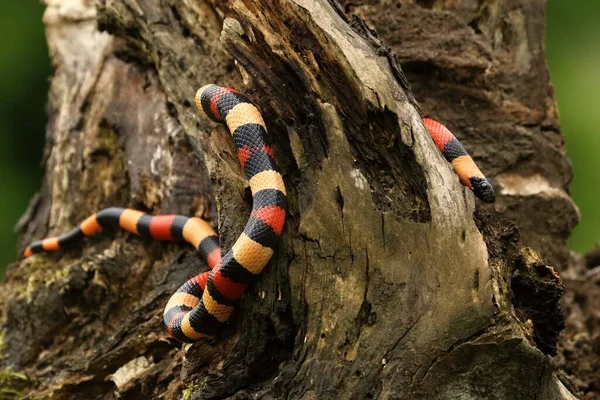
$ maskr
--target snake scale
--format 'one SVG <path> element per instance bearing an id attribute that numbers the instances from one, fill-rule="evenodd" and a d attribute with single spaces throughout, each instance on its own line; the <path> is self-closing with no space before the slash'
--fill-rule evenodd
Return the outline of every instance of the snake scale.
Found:
<path id="1" fill-rule="evenodd" d="M 236 302 L 250 284 L 254 282 L 269 261 L 283 231 L 287 209 L 287 202 L 285 185 L 274 158 L 272 149 L 266 141 L 266 126 L 259 111 L 246 96 L 233 89 L 211 84 L 199 89 L 194 100 L 200 113 L 213 121 L 226 124 L 230 131 L 237 150 L 237 156 L 249 182 L 253 200 L 253 207 L 248 221 L 242 233 L 229 251 L 222 256 L 218 236 L 209 223 L 203 219 L 178 215 L 149 215 L 133 209 L 119 208 L 108 208 L 100 211 L 86 219 L 75 229 L 63 235 L 34 242 L 24 250 L 25 258 L 37 253 L 59 250 L 79 242 L 84 238 L 96 234 L 108 227 L 118 227 L 140 236 L 163 241 L 186 241 L 198 250 L 202 259 L 207 263 L 209 270 L 193 277 L 186 282 L 172 295 L 164 310 L 164 322 L 170 335 L 181 342 L 193 342 L 204 337 L 212 338 L 220 333 L 230 317 Z M 487 203 L 495 202 L 495 194 L 492 186 L 453 134 L 437 121 L 425 118 L 423 122 L 439 150 L 452 165 L 462 184 L 470 188 L 478 198 Z"/>

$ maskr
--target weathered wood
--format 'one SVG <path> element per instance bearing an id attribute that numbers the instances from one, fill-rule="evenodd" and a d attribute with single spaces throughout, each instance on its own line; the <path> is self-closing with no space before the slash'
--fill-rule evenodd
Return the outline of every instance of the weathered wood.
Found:
<path id="1" fill-rule="evenodd" d="M 567 192 L 572 174 L 558 122 L 556 102 L 545 60 L 545 0 L 471 1 L 438 0 L 432 1 L 400 1 L 396 6 L 386 5 L 386 0 L 348 2 L 347 10 L 364 18 L 375 27 L 382 38 L 398 57 L 412 85 L 412 90 L 426 114 L 445 122 L 459 137 L 485 171 L 493 177 L 501 195 L 497 203 L 485 208 L 517 223 L 524 243 L 542 254 L 560 269 L 566 267 L 570 255 L 566 241 L 578 220 L 578 210 Z"/>
<path id="2" fill-rule="evenodd" d="M 96 209 L 111 205 L 139 207 L 151 211 L 203 215 L 217 223 L 226 249 L 243 229 L 251 199 L 227 131 L 201 119 L 192 104 L 196 88 L 210 81 L 243 88 L 262 110 L 288 187 L 290 212 L 281 246 L 259 281 L 243 298 L 229 330 L 219 341 L 179 349 L 162 328 L 162 308 L 175 287 L 204 267 L 192 252 L 173 245 L 145 243 L 128 235 L 89 240 L 83 250 L 25 260 L 11 267 L 0 301 L 4 321 L 6 364 L 22 370 L 35 381 L 30 395 L 57 398 L 181 398 L 246 398 L 480 398 L 573 399 L 557 377 L 550 358 L 564 322 L 558 304 L 563 289 L 559 278 L 533 251 L 521 246 L 515 226 L 498 218 L 506 214 L 525 226 L 525 243 L 543 252 L 551 242 L 563 249 L 547 255 L 560 263 L 575 208 L 565 192 L 570 170 L 563 152 L 546 75 L 530 85 L 546 92 L 535 98 L 519 99 L 509 85 L 525 85 L 526 79 L 485 42 L 496 19 L 505 9 L 472 8 L 477 23 L 461 18 L 461 11 L 434 1 L 437 12 L 410 1 L 345 5 L 366 19 L 346 17 L 342 5 L 324 0 L 198 1 L 101 0 L 95 7 L 82 0 L 50 2 L 44 20 L 56 72 L 52 82 L 45 182 L 23 222 L 23 242 L 67 230 Z M 481 208 L 460 184 L 424 129 L 408 81 L 414 83 L 423 110 L 462 130 L 469 149 L 503 186 L 498 206 Z M 527 210 L 543 201 L 562 211 L 563 230 L 536 242 L 537 220 L 528 225 Z M 538 2 L 514 16 L 515 24 L 535 23 L 530 34 L 538 35 L 543 4 Z M 518 54 L 538 71 L 546 71 L 540 41 Z M 438 43 L 444 33 L 473 51 L 446 54 L 451 45 Z M 527 196 L 538 176 L 556 191 L 540 190 Z M 386 44 L 409 66 L 407 80 Z M 473 120 L 472 108 L 487 98 L 485 111 Z M 434 26 L 419 46 L 415 30 L 424 31 Z M 468 107 L 458 107 L 459 99 L 470 102 Z M 409 43 L 394 43 L 395 34 Z M 376 25 L 382 39 L 368 25 Z"/>

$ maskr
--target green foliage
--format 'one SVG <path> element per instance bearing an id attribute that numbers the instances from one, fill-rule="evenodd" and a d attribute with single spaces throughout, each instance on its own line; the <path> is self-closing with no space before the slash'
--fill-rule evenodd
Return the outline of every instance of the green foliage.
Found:
<path id="1" fill-rule="evenodd" d="M 28 382 L 28 378 L 24 374 L 13 371 L 9 369 L 0 370 L 0 400 L 9 400 L 18 399 L 23 396 L 23 390 Z M 4 339 L 4 332 L 0 330 L 0 361 L 3 357 L 2 352 L 5 346 Z"/>
<path id="2" fill-rule="evenodd" d="M 23 395 L 23 390 L 25 387 L 28 380 L 26 376 L 22 373 L 14 372 L 9 369 L 0 370 L 0 400 L 12 400 L 21 398 Z"/>

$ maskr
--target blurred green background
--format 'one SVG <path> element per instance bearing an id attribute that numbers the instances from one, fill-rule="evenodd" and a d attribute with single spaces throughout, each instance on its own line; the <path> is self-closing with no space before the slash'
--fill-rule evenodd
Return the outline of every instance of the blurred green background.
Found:
<path id="1" fill-rule="evenodd" d="M 0 1 L 0 155 L 0 192 L 2 196 L 0 205 L 0 276 L 8 263 L 16 259 L 16 238 L 13 227 L 25 210 L 32 196 L 39 189 L 42 173 L 41 163 L 46 121 L 45 110 L 49 78 L 51 74 L 41 17 L 44 8 L 37 0 L 17 1 Z M 600 185 L 600 136 L 594 127 L 600 126 L 600 33 L 600 0 L 548 0 L 547 56 L 558 98 L 562 128 L 567 140 L 569 154 L 574 166 L 575 178 L 570 188 L 583 216 L 571 239 L 572 248 L 578 251 L 588 251 L 600 238 L 600 207 L 596 207 L 599 197 L 596 189 Z"/>
<path id="2" fill-rule="evenodd" d="M 557 94 L 561 125 L 567 144 L 568 154 L 574 168 L 574 179 L 571 185 L 572 195 L 581 212 L 581 220 L 571 236 L 571 248 L 579 252 L 590 250 L 600 239 L 600 146 L 600 57 L 600 0 L 547 0 L 547 21 L 546 54 L 551 73 L 551 79 Z"/>
<path id="3" fill-rule="evenodd" d="M 6 265 L 16 259 L 16 238 L 13 227 L 26 209 L 33 194 L 39 189 L 43 170 L 41 164 L 46 122 L 45 108 L 51 71 L 43 27 L 41 20 L 44 7 L 38 0 L 15 1 L 11 0 L 0 0 L 0 200 L 0 276 L 4 272 Z"/>

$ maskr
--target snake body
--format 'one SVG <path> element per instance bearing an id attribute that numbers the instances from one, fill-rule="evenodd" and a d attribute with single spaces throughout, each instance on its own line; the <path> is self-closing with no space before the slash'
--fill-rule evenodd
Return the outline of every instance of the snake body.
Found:
<path id="1" fill-rule="evenodd" d="M 140 236 L 159 240 L 188 242 L 197 250 L 210 269 L 189 279 L 172 295 L 164 310 L 163 318 L 169 334 L 181 342 L 193 342 L 204 337 L 214 337 L 220 333 L 231 316 L 235 303 L 268 263 L 283 231 L 287 209 L 286 189 L 281 175 L 275 162 L 272 149 L 266 142 L 266 127 L 259 110 L 241 93 L 233 89 L 211 84 L 200 88 L 196 95 L 195 102 L 200 113 L 213 121 L 226 124 L 231 132 L 237 151 L 237 157 L 248 179 L 253 199 L 253 207 L 248 221 L 242 233 L 229 251 L 222 258 L 218 236 L 208 222 L 199 218 L 176 215 L 162 215 L 152 216 L 136 210 L 124 208 L 110 208 L 100 211 L 86 219 L 75 229 L 63 235 L 34 242 L 25 249 L 24 256 L 28 257 L 36 253 L 59 250 L 100 232 L 106 227 L 118 227 Z M 462 184 L 472 189 L 475 195 L 486 202 L 493 202 L 495 198 L 493 188 L 460 143 L 450 131 L 436 121 L 425 118 L 423 122 L 439 150 L 452 165 Z"/>
<path id="2" fill-rule="evenodd" d="M 59 250 L 70 246 L 86 237 L 96 235 L 106 228 L 121 228 L 128 232 L 147 238 L 164 241 L 186 241 L 195 247 L 211 269 L 219 263 L 221 259 L 219 248 L 219 238 L 209 223 L 202 219 L 176 215 L 162 215 L 152 216 L 133 209 L 119 208 L 107 208 L 96 213 L 85 220 L 75 229 L 63 235 L 34 242 L 27 247 L 24 253 L 25 258 L 37 253 Z"/>
<path id="3" fill-rule="evenodd" d="M 495 193 L 493 187 L 480 170 L 476 164 L 455 136 L 444 126 L 440 123 L 432 119 L 424 118 L 423 122 L 434 142 L 447 161 L 452 164 L 455 172 L 458 176 L 461 183 L 471 189 L 478 198 L 487 203 L 493 203 L 495 200 Z"/>

